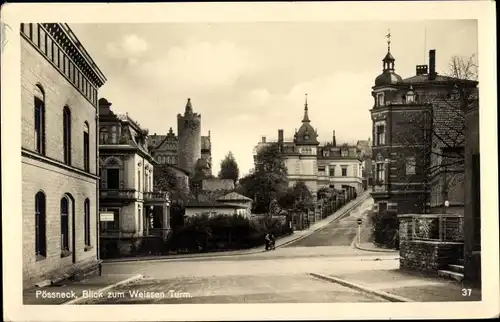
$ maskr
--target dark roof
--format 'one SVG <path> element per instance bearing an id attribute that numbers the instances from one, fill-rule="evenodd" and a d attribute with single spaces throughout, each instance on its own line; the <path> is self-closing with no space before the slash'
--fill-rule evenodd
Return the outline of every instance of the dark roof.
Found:
<path id="1" fill-rule="evenodd" d="M 402 82 L 402 78 L 397 74 L 392 71 L 388 70 L 386 71 L 385 71 L 381 74 L 375 79 L 375 86 L 392 85 L 398 84 Z"/>
<path id="2" fill-rule="evenodd" d="M 407 78 L 406 78 L 401 81 L 405 84 L 414 84 L 435 83 L 449 83 L 460 82 L 469 83 L 473 85 L 478 83 L 475 81 L 469 80 L 465 80 L 453 77 L 441 75 L 437 74 L 434 80 L 429 79 L 429 75 L 428 74 L 425 74 L 421 75 L 417 75 Z"/>
<path id="3" fill-rule="evenodd" d="M 187 172 L 186 170 L 174 165 L 170 164 L 160 164 L 156 167 L 158 167 L 162 168 L 160 167 L 172 168 L 182 172 L 187 176 L 189 176 L 191 174 L 188 170 Z"/>

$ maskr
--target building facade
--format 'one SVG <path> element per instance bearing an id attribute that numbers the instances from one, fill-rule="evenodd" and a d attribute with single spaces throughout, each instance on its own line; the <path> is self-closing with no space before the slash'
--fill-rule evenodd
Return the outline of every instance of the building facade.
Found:
<path id="1" fill-rule="evenodd" d="M 194 175 L 197 165 L 202 166 L 205 175 L 212 175 L 212 169 L 211 144 L 210 130 L 207 136 L 201 136 L 201 115 L 193 112 L 192 102 L 189 98 L 185 108 L 184 115 L 177 114 L 177 136 L 171 127 L 166 135 L 157 135 L 156 133 L 148 137 L 148 145 L 152 155 L 161 164 L 169 164 L 174 165 Z"/>
<path id="2" fill-rule="evenodd" d="M 452 212 L 458 214 L 463 214 L 464 196 L 464 172 L 463 165 L 464 135 L 463 112 L 460 107 L 460 99 L 455 97 L 457 81 L 466 82 L 453 77 L 439 75 L 436 71 L 435 60 L 435 50 L 429 51 L 429 65 L 416 65 L 416 75 L 405 79 L 396 74 L 394 65 L 395 61 L 388 46 L 388 51 L 383 60 L 383 73 L 376 78 L 372 93 L 375 106 L 370 110 L 373 124 L 373 167 L 374 177 L 372 197 L 375 201 L 375 209 L 382 211 L 388 210 L 399 214 Z M 475 87 L 478 83 L 468 82 L 469 86 Z"/>
<path id="3" fill-rule="evenodd" d="M 157 236 L 166 237 L 170 229 L 169 210 L 169 200 L 166 192 L 153 191 L 154 167 L 157 163 L 149 153 L 147 147 L 147 130 L 142 128 L 137 122 L 127 115 L 118 115 L 111 111 L 111 103 L 102 97 L 99 101 L 99 165 L 101 181 L 100 192 L 100 210 L 101 214 L 100 231 L 101 242 L 108 244 L 115 242 L 121 254 L 127 254 L 134 243 L 140 243 L 142 238 Z M 107 214 L 105 219 L 103 213 Z"/>
<path id="4" fill-rule="evenodd" d="M 98 120 L 97 104 L 98 90 L 107 80 L 67 24 L 53 23 L 23 23 L 20 28 L 21 40 L 21 111 L 22 133 L 21 137 L 23 224 L 23 287 L 30 287 L 44 280 L 53 280 L 62 275 L 99 271 L 98 248 L 98 164 L 97 124 Z"/>
<path id="5" fill-rule="evenodd" d="M 278 143 L 285 160 L 288 176 L 289 185 L 292 186 L 298 182 L 304 182 L 314 197 L 316 197 L 317 191 L 323 187 L 330 187 L 343 191 L 348 195 L 353 196 L 363 191 L 362 178 L 362 162 L 360 158 L 359 151 L 356 146 L 347 144 L 337 145 L 334 130 L 332 141 L 325 144 L 319 144 L 317 131 L 312 126 L 309 118 L 307 98 L 304 109 L 304 115 L 301 126 L 292 139 L 288 140 L 284 139 L 284 130 L 278 129 L 278 140 L 274 142 L 268 141 L 264 136 L 254 150 L 254 158 L 260 149 L 272 143 Z"/>

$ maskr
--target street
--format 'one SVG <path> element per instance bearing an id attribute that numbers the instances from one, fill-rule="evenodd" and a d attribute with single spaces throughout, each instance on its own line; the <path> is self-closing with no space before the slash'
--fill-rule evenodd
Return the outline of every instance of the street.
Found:
<path id="1" fill-rule="evenodd" d="M 351 246 L 352 240 L 356 237 L 357 219 L 365 215 L 373 201 L 369 198 L 348 216 L 306 237 L 274 251 L 256 254 L 192 259 L 107 263 L 103 266 L 103 274 L 143 274 L 145 278 L 132 284 L 114 289 L 109 298 L 103 298 L 85 303 L 98 304 L 121 303 L 125 304 L 176 303 L 281 303 L 378 302 L 386 300 L 341 285 L 318 279 L 309 275 L 311 273 L 334 274 L 346 274 L 354 271 L 359 272 L 377 269 L 397 269 L 398 263 L 393 254 L 379 254 L 367 253 Z"/>

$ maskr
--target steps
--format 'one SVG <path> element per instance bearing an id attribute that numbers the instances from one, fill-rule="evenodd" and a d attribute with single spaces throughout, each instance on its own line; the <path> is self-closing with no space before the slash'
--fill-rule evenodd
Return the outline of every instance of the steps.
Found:
<path id="1" fill-rule="evenodd" d="M 464 276 L 464 271 L 463 260 L 458 260 L 458 264 L 452 264 L 448 265 L 447 269 L 439 270 L 438 273 L 439 276 L 444 277 L 449 279 L 453 279 L 459 281 L 459 282 L 463 280 Z"/>

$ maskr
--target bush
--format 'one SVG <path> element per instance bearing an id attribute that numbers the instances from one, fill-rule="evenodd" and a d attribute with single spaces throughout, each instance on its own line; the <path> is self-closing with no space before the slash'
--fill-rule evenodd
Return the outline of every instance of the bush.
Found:
<path id="1" fill-rule="evenodd" d="M 372 232 L 375 244 L 383 247 L 399 249 L 399 221 L 396 214 L 389 212 L 385 211 L 381 213 L 372 213 L 371 217 L 372 227 Z"/>
<path id="2" fill-rule="evenodd" d="M 257 224 L 244 217 L 237 215 L 233 216 L 221 215 L 210 217 L 207 214 L 198 216 L 185 219 L 185 226 L 175 229 L 168 241 L 166 251 L 185 252 L 207 252 L 251 248 L 264 244 L 264 237 L 267 231 L 274 233 L 276 238 L 293 233 L 283 218 L 266 218 L 263 224 Z"/>

